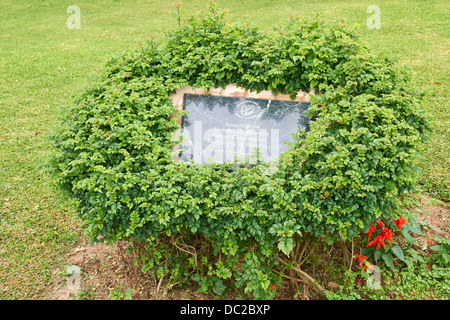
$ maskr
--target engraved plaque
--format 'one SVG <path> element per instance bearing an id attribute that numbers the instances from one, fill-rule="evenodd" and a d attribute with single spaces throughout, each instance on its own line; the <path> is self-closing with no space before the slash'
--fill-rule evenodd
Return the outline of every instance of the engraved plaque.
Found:
<path id="1" fill-rule="evenodd" d="M 261 158 L 267 162 L 274 160 L 282 153 L 288 149 L 286 142 L 294 141 L 291 134 L 300 129 L 309 130 L 309 118 L 304 113 L 309 107 L 311 103 L 305 102 L 243 98 L 206 95 L 185 94 L 183 109 L 189 112 L 182 119 L 182 132 L 183 136 L 182 151 L 179 158 L 184 161 L 202 164 L 209 160 L 218 163 L 233 162 L 235 158 L 242 159 L 256 160 L 257 149 Z"/>

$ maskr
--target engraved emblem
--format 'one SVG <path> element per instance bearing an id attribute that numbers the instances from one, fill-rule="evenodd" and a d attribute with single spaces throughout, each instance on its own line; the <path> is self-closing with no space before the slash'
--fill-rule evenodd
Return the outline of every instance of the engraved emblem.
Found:
<path id="1" fill-rule="evenodd" d="M 258 104 L 252 101 L 245 101 L 237 105 L 237 112 L 234 114 L 240 118 L 248 119 L 255 118 L 259 116 L 261 112 L 261 110 Z"/>

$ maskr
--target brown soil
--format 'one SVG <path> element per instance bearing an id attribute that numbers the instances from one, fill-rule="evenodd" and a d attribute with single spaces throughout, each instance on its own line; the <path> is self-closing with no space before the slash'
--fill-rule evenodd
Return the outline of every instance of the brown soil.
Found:
<path id="1" fill-rule="evenodd" d="M 435 237 L 438 236 L 442 237 L 450 235 L 450 206 L 447 204 L 439 204 L 440 201 L 436 201 L 436 200 L 426 195 L 422 195 L 420 200 L 421 206 L 418 210 L 418 222 L 423 225 L 425 225 L 424 231 L 424 236 L 415 237 L 421 247 L 425 248 L 427 246 L 433 243 Z M 431 243 L 428 242 L 431 240 Z"/>
<path id="2" fill-rule="evenodd" d="M 174 288 L 164 295 L 164 281 L 158 293 L 156 289 L 158 284 L 149 273 L 145 274 L 132 263 L 133 258 L 132 254 L 125 254 L 126 243 L 118 243 L 114 245 L 98 244 L 90 246 L 88 242 L 72 249 L 67 256 L 67 266 L 74 265 L 81 268 L 81 288 L 70 286 L 67 277 L 61 269 L 55 271 L 53 275 L 53 284 L 44 295 L 44 299 L 56 300 L 79 299 L 102 300 L 111 299 L 114 293 L 120 292 L 124 294 L 126 289 L 132 288 L 132 300 L 139 300 L 143 299 L 158 300 L 167 299 L 184 300 L 201 299 L 205 300 L 214 299 L 214 295 L 198 293 L 195 286 L 184 288 Z M 450 211 L 448 204 L 443 204 L 423 194 L 420 200 L 421 206 L 418 210 L 418 222 L 427 226 L 424 235 L 416 238 L 420 246 L 425 247 L 433 244 L 428 242 L 437 235 L 446 236 L 450 233 L 449 225 Z M 305 285 L 302 290 L 297 290 L 290 281 L 286 280 L 278 291 L 276 299 L 288 300 L 297 299 L 318 299 L 317 295 Z M 314 270 L 309 270 L 319 282 L 327 284 L 326 289 L 335 291 L 340 287 L 331 279 L 327 279 L 325 273 L 316 271 L 321 274 L 314 274 Z M 326 253 L 318 260 L 324 265 L 334 254 L 337 258 L 332 260 L 342 261 L 342 252 L 340 248 L 335 248 L 333 253 Z M 239 298 L 235 293 L 221 298 L 228 299 L 235 299 Z"/>

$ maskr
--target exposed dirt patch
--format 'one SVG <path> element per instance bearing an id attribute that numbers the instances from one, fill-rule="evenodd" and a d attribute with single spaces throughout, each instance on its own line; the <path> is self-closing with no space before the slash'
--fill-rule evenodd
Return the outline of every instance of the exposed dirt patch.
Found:
<path id="1" fill-rule="evenodd" d="M 77 284 L 73 281 L 74 276 L 67 275 L 64 270 L 55 270 L 53 278 L 53 284 L 45 295 L 45 299 L 57 300 L 78 299 L 90 299 L 101 300 L 114 298 L 123 298 L 127 289 L 132 288 L 131 296 L 133 300 L 145 299 L 158 300 L 167 299 L 171 300 L 196 299 L 210 300 L 216 298 L 214 295 L 198 293 L 195 286 L 175 288 L 164 294 L 164 282 L 157 293 L 158 284 L 151 274 L 141 272 L 140 268 L 133 265 L 133 254 L 125 254 L 127 243 L 118 243 L 114 245 L 98 244 L 91 246 L 87 242 L 80 246 L 73 248 L 67 257 L 67 267 L 74 266 L 81 268 L 80 280 Z M 429 241 L 437 235 L 446 237 L 450 231 L 450 206 L 423 194 L 420 200 L 421 206 L 418 210 L 418 222 L 426 226 L 424 235 L 416 238 L 420 246 L 432 245 Z M 339 286 L 324 271 L 319 269 L 329 263 L 331 258 L 338 263 L 343 263 L 343 253 L 341 248 L 334 247 L 317 259 L 318 263 L 309 270 L 316 280 L 326 285 L 328 290 L 337 290 Z M 281 288 L 278 288 L 276 299 L 286 300 L 297 299 L 318 299 L 317 295 L 306 286 L 300 286 L 301 290 L 297 290 L 289 280 L 284 280 Z M 243 298 L 234 293 L 220 298 L 225 299 Z"/>
<path id="2" fill-rule="evenodd" d="M 112 297 L 111 291 L 116 289 L 117 294 L 124 294 L 126 289 L 133 288 L 133 298 L 138 299 L 147 298 L 152 288 L 151 278 L 140 272 L 137 267 L 132 265 L 132 257 L 124 254 L 126 247 L 124 243 L 118 243 L 113 245 L 109 245 L 100 243 L 92 246 L 87 242 L 82 245 L 74 248 L 68 255 L 67 263 L 68 267 L 72 266 L 76 266 L 80 268 L 80 280 L 77 284 L 73 279 L 75 276 L 67 275 L 64 270 L 58 270 L 58 272 L 54 272 L 54 283 L 59 283 L 58 287 L 48 294 L 48 299 L 56 300 L 77 299 L 94 299 L 99 300 L 108 299 Z"/>
<path id="3" fill-rule="evenodd" d="M 424 230 L 424 236 L 415 237 L 421 247 L 423 247 L 433 243 L 433 239 L 437 236 L 443 237 L 450 234 L 450 206 L 430 197 L 426 195 L 422 195 L 420 200 L 421 206 L 419 210 L 418 219 L 419 223 L 425 226 Z"/>
<path id="4" fill-rule="evenodd" d="M 53 300 L 86 299 L 102 300 L 125 297 L 125 291 L 129 288 L 133 289 L 131 295 L 133 300 L 192 300 L 196 299 L 203 300 L 211 300 L 216 297 L 211 294 L 198 293 L 196 287 L 173 288 L 168 293 L 164 292 L 164 281 L 158 293 L 157 289 L 158 284 L 150 273 L 143 273 L 138 266 L 133 265 L 134 253 L 124 254 L 128 244 L 118 243 L 113 245 L 97 244 L 90 246 L 88 242 L 75 248 L 68 254 L 67 263 L 68 268 L 75 266 L 80 268 L 80 280 L 77 284 L 72 275 L 67 275 L 66 270 L 55 270 L 53 278 L 54 285 L 50 287 L 45 299 Z M 290 288 L 289 281 L 285 281 L 283 290 L 279 291 L 276 299 L 292 299 L 295 294 L 294 290 Z M 229 294 L 224 299 L 235 299 L 240 298 L 235 294 Z M 303 295 L 313 295 L 308 290 L 304 290 Z"/>

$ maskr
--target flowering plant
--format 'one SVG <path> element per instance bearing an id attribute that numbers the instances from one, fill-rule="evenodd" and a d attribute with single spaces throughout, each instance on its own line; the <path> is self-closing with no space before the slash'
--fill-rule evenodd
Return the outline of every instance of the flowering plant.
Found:
<path id="1" fill-rule="evenodd" d="M 388 57 L 372 52 L 366 44 L 360 42 L 354 29 L 336 21 L 329 24 L 316 15 L 309 18 L 291 18 L 268 33 L 253 25 L 240 23 L 228 24 L 224 18 L 225 11 L 219 9 L 211 2 L 206 12 L 186 18 L 179 28 L 168 32 L 162 42 L 151 39 L 136 48 L 114 56 L 63 112 L 51 138 L 53 148 L 48 165 L 56 185 L 77 203 L 77 213 L 92 244 L 99 242 L 111 244 L 121 241 L 132 243 L 144 270 L 169 283 L 166 288 L 197 280 L 202 289 L 222 294 L 227 283 L 258 298 L 273 297 L 275 291 L 270 282 L 278 286 L 282 278 L 274 269 L 285 255 L 289 260 L 301 246 L 300 258 L 311 243 L 323 238 L 329 243 L 354 238 L 364 226 L 378 218 L 388 218 L 400 203 L 397 197 L 415 186 L 419 175 L 417 164 L 419 145 L 428 129 L 418 93 L 407 72 Z M 232 163 L 190 164 L 182 161 L 174 162 L 175 146 L 181 144 L 183 137 L 173 138 L 180 127 L 179 119 L 188 112 L 176 109 L 168 95 L 187 85 L 200 89 L 224 88 L 232 83 L 249 91 L 289 94 L 293 100 L 299 91 L 320 93 L 311 97 L 307 115 L 312 118 L 308 132 L 298 130 L 288 150 L 281 154 L 276 172 L 265 174 L 272 166 L 264 161 L 248 166 L 237 159 Z M 369 246 L 376 254 L 394 235 L 373 225 L 374 245 Z M 296 259 L 292 266 L 321 293 L 321 287 L 299 267 L 304 259 Z"/>
<path id="2" fill-rule="evenodd" d="M 405 262 L 404 254 L 402 249 L 394 238 L 405 234 L 407 231 L 403 226 L 410 224 L 401 216 L 397 219 L 392 219 L 388 220 L 380 219 L 379 222 L 375 221 L 371 223 L 367 232 L 367 244 L 360 255 L 356 255 L 354 259 L 359 259 L 359 267 L 363 267 L 362 271 L 366 270 L 368 267 L 372 265 L 367 259 L 372 256 L 375 261 L 377 261 L 381 258 L 385 263 L 389 267 L 393 270 L 395 270 L 395 257 L 404 262 Z"/>

